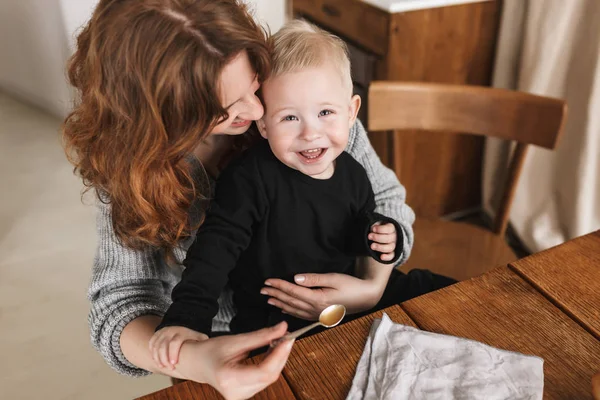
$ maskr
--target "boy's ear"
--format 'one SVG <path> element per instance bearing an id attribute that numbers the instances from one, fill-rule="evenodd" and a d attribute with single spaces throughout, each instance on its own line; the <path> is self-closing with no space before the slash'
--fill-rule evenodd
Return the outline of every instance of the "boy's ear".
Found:
<path id="1" fill-rule="evenodd" d="M 354 123 L 356 119 L 361 106 L 361 98 L 359 95 L 355 95 L 353 96 L 352 96 L 349 108 L 349 119 L 350 125 L 351 127 Z"/>
<path id="2" fill-rule="evenodd" d="M 263 119 L 260 119 L 256 121 L 256 123 L 260 133 L 263 138 L 267 139 L 267 136 L 266 125 Z"/>

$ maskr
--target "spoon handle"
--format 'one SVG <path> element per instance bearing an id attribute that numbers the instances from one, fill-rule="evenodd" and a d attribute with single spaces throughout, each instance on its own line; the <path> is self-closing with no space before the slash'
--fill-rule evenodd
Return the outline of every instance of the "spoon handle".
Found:
<path id="1" fill-rule="evenodd" d="M 278 339 L 272 341 L 270 345 L 270 347 L 275 347 L 280 343 L 286 340 L 289 340 L 294 339 L 315 328 L 321 325 L 321 324 L 318 320 L 317 322 L 295 331 L 287 334 Z"/>

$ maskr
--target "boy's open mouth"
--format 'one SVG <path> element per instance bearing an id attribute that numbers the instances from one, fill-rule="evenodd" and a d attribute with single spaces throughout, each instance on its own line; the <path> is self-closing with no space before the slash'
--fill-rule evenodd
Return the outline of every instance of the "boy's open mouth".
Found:
<path id="1" fill-rule="evenodd" d="M 311 149 L 303 151 L 297 153 L 302 161 L 305 163 L 311 163 L 318 162 L 326 152 L 328 148 L 314 148 L 316 149 Z"/>

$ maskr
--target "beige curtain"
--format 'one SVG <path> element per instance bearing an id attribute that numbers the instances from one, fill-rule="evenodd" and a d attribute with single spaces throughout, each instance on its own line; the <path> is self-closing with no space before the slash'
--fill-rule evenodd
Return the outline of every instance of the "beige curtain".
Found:
<path id="1" fill-rule="evenodd" d="M 494 77 L 494 86 L 512 89 L 566 99 L 569 108 L 566 129 L 557 150 L 551 151 L 534 147 L 530 148 L 519 183 L 510 217 L 511 223 L 527 248 L 534 252 L 539 251 L 600 228 L 600 6 L 600 0 L 504 0 L 504 4 Z M 486 209 L 490 213 L 498 197 L 499 181 L 510 150 L 505 143 L 495 139 L 487 139 L 485 155 L 483 196 Z"/>

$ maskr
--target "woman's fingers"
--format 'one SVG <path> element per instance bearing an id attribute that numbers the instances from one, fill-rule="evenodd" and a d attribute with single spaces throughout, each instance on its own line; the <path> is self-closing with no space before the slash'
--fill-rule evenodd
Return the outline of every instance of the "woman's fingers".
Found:
<path id="1" fill-rule="evenodd" d="M 279 344 L 258 364 L 237 364 L 231 368 L 231 364 L 227 364 L 227 370 L 221 371 L 221 379 L 217 380 L 223 384 L 216 387 L 226 399 L 244 399 L 249 398 L 273 383 L 277 381 L 293 347 L 294 340 L 286 340 Z M 263 330 L 250 333 L 252 335 Z"/>
<path id="2" fill-rule="evenodd" d="M 246 364 L 242 362 L 249 351 L 269 345 L 272 341 L 281 337 L 287 332 L 287 323 L 283 322 L 275 326 L 247 333 L 228 336 L 217 337 L 202 341 L 197 345 L 193 345 L 187 348 L 191 350 L 192 354 L 184 347 L 182 357 L 187 365 L 191 362 L 198 362 L 199 376 L 203 377 L 202 381 L 210 384 L 216 389 L 227 399 L 248 399 L 277 380 L 287 360 L 293 345 L 293 341 L 284 341 L 277 346 L 258 364 Z"/>
<path id="3" fill-rule="evenodd" d="M 276 299 L 270 299 L 269 304 L 281 309 L 285 313 L 301 319 L 308 320 L 316 320 L 318 317 L 318 312 L 317 314 L 296 308 L 286 303 Z"/>
<path id="4" fill-rule="evenodd" d="M 296 284 L 306 288 L 331 288 L 335 289 L 340 287 L 340 283 L 347 277 L 347 275 L 338 273 L 305 273 L 301 274 L 294 275 L 294 277 Z M 312 289 L 309 293 L 314 294 L 319 293 Z"/>
<path id="5" fill-rule="evenodd" d="M 294 343 L 294 340 L 284 340 L 275 347 L 258 366 L 261 371 L 269 376 L 273 382 L 276 380 L 284 367 L 286 363 Z"/>
<path id="6" fill-rule="evenodd" d="M 230 336 L 224 336 L 223 339 L 227 341 L 227 350 L 235 356 L 267 345 L 273 340 L 282 337 L 287 331 L 287 322 L 282 322 L 272 327 L 265 328 L 252 332 Z"/>
<path id="7" fill-rule="evenodd" d="M 268 300 L 269 304 L 276 306 L 274 303 L 275 299 L 285 303 L 290 306 L 298 310 L 309 312 L 314 308 L 308 303 L 304 301 L 294 297 L 276 288 L 272 287 L 265 287 L 261 289 L 261 294 L 266 295 L 272 297 Z"/>
<path id="8" fill-rule="evenodd" d="M 271 287 L 283 292 L 292 297 L 303 301 L 312 304 L 315 300 L 315 291 L 309 288 L 305 287 L 279 279 L 269 279 L 264 282 L 267 287 Z"/>

